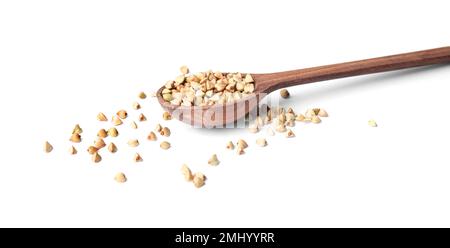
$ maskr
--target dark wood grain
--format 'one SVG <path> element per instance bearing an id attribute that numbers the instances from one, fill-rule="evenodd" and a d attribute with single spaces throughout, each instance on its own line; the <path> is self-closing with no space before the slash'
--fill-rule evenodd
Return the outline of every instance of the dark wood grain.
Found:
<path id="1" fill-rule="evenodd" d="M 223 105 L 218 105 L 199 107 L 193 107 L 175 106 L 168 103 L 163 100 L 161 94 L 163 87 L 157 92 L 158 101 L 164 109 L 174 114 L 174 117 L 193 126 L 204 127 L 221 127 L 242 118 L 250 111 L 257 107 L 259 100 L 274 90 L 291 86 L 347 77 L 376 73 L 403 69 L 450 62 L 450 47 L 443 47 L 434 49 L 401 54 L 356 61 L 322 66 L 296 70 L 282 72 L 261 74 L 251 74 L 255 81 L 255 94 L 243 100 Z"/>

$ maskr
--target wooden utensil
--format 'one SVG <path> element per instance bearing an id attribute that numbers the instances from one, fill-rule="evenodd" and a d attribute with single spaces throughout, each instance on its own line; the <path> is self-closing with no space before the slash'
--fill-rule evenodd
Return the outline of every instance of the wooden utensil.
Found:
<path id="1" fill-rule="evenodd" d="M 164 109 L 172 113 L 175 118 L 192 125 L 202 127 L 221 127 L 225 125 L 233 124 L 237 120 L 243 117 L 250 111 L 257 107 L 259 100 L 271 92 L 286 87 L 316 82 L 340 78 L 369 74 L 404 69 L 409 68 L 450 62 L 450 47 L 443 47 L 434 49 L 413 52 L 350 62 L 322 66 L 282 72 L 258 74 L 251 74 L 255 82 L 255 90 L 254 94 L 246 98 L 232 103 L 222 104 L 217 104 L 210 106 L 194 106 L 190 107 L 173 105 L 165 101 L 162 97 L 161 93 L 164 87 L 160 88 L 157 93 L 158 100 Z"/>

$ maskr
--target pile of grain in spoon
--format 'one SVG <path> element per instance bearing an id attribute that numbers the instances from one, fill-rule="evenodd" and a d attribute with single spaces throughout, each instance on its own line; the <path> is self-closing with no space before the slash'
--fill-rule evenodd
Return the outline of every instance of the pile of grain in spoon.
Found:
<path id="1" fill-rule="evenodd" d="M 189 69 L 184 66 L 181 69 L 182 74 L 175 78 L 175 80 L 170 80 L 166 83 L 164 88 L 161 93 L 163 99 L 173 105 L 182 106 L 210 106 L 216 104 L 223 104 L 239 100 L 248 96 L 255 91 L 254 80 L 250 74 L 243 75 L 240 73 L 230 73 L 226 74 L 219 72 L 214 72 L 210 71 L 193 74 L 189 74 Z"/>

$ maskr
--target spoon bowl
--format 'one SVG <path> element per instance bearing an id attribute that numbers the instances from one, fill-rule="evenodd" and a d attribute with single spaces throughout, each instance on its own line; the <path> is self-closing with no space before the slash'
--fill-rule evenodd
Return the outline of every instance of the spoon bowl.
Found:
<path id="1" fill-rule="evenodd" d="M 206 106 L 180 106 L 171 104 L 162 98 L 161 93 L 164 88 L 164 86 L 158 90 L 157 95 L 158 100 L 164 110 L 168 111 L 175 118 L 190 125 L 197 127 L 207 128 L 226 127 L 224 126 L 234 125 L 235 121 L 239 120 L 246 116 L 249 112 L 254 111 L 257 107 L 260 99 L 263 94 L 253 93 L 246 97 L 237 101 L 224 104 L 217 104 Z"/>

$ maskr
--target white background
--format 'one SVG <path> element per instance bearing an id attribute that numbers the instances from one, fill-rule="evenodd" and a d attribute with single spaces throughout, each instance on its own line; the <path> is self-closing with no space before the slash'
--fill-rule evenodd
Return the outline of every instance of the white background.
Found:
<path id="1" fill-rule="evenodd" d="M 311 107 L 324 107 L 331 115 L 319 125 L 298 125 L 294 128 L 297 138 L 287 139 L 280 135 L 268 138 L 269 147 L 257 148 L 254 141 L 266 133 L 252 134 L 245 130 L 196 130 L 176 121 L 162 121 L 160 108 L 154 97 L 141 102 L 142 112 L 150 119 L 137 130 L 129 128 L 129 120 L 119 129 L 120 135 L 115 141 L 120 150 L 114 155 L 103 152 L 103 161 L 96 166 L 84 149 L 92 142 L 97 130 L 111 124 L 95 121 L 99 110 L 110 116 L 120 108 L 129 109 L 132 120 L 140 113 L 130 108 L 139 91 L 153 92 L 167 80 L 177 76 L 179 66 L 186 64 L 195 72 L 210 69 L 225 71 L 273 72 L 432 48 L 450 45 L 448 1 L 307 1 L 148 1 L 0 1 L 0 226 L 21 227 L 346 227 L 425 227 L 450 226 L 450 173 L 449 144 L 450 66 L 439 66 L 337 80 L 290 88 L 292 98 L 281 103 L 301 112 Z M 172 149 L 163 152 L 158 144 L 145 141 L 146 135 L 159 122 L 172 129 Z M 184 181 L 179 170 L 183 163 L 208 175 L 207 184 L 199 190 Z M 84 142 L 76 146 L 80 153 L 74 157 L 68 154 L 70 132 L 77 122 L 84 128 Z M 226 141 L 245 138 L 251 145 L 244 156 L 225 150 Z M 129 180 L 124 184 L 117 184 L 112 178 L 119 171 L 125 172 Z M 212 153 L 218 153 L 221 164 L 213 168 L 206 163 Z M 127 148 L 126 140 L 133 137 L 140 138 L 142 145 L 137 148 Z M 43 153 L 43 142 L 48 139 L 56 148 L 49 154 Z M 144 157 L 144 163 L 132 163 L 134 149 Z M 379 128 L 369 128 L 367 121 L 373 118 L 379 123 Z"/>

